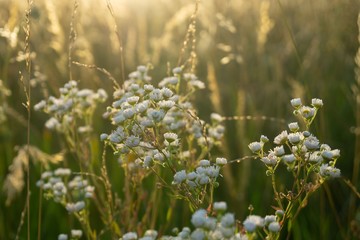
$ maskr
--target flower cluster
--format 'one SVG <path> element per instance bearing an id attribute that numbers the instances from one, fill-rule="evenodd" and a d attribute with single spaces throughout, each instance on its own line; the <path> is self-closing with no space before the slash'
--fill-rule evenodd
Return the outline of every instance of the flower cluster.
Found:
<path id="1" fill-rule="evenodd" d="M 77 82 L 73 80 L 71 80 L 60 89 L 60 97 L 58 98 L 51 96 L 46 100 L 42 100 L 33 107 L 37 111 L 41 110 L 50 115 L 51 117 L 45 124 L 46 127 L 50 129 L 54 129 L 60 132 L 65 133 L 72 126 L 77 126 L 77 133 L 84 133 L 92 131 L 91 124 L 91 118 L 98 102 L 104 102 L 107 98 L 107 94 L 104 89 L 100 89 L 95 92 L 89 89 L 78 89 Z"/>
<path id="2" fill-rule="evenodd" d="M 290 104 L 295 108 L 294 114 L 300 116 L 303 120 L 306 126 L 305 130 L 301 131 L 298 122 L 293 122 L 288 124 L 289 132 L 286 129 L 274 138 L 275 147 L 266 153 L 264 150 L 264 145 L 270 140 L 265 136 L 261 136 L 260 141 L 250 143 L 249 146 L 250 150 L 259 157 L 262 162 L 267 166 L 269 174 L 272 174 L 276 169 L 280 162 L 284 163 L 289 171 L 301 168 L 304 168 L 307 175 L 314 172 L 324 179 L 331 177 L 340 177 L 340 170 L 335 167 L 336 162 L 340 155 L 340 151 L 337 149 L 332 150 L 327 144 L 321 144 L 319 140 L 309 131 L 309 127 L 314 119 L 319 108 L 323 105 L 322 100 L 318 99 L 312 99 L 312 106 L 303 106 L 300 99 L 293 99 Z"/>
<path id="3" fill-rule="evenodd" d="M 149 169 L 157 165 L 169 167 L 175 174 L 173 184 L 180 184 L 187 179 L 190 185 L 194 186 L 198 184 L 203 185 L 208 183 L 219 175 L 219 165 L 210 165 L 210 161 L 202 160 L 200 164 L 209 164 L 205 166 L 199 166 L 195 172 L 186 173 L 186 170 L 180 170 L 186 162 L 188 169 L 196 167 L 200 159 L 203 159 L 213 146 L 219 144 L 224 134 L 224 127 L 221 123 L 223 119 L 219 114 L 211 114 L 211 124 L 207 124 L 198 118 L 195 110 L 190 101 L 191 94 L 204 87 L 204 83 L 199 80 L 194 74 L 182 73 L 182 68 L 173 68 L 173 76 L 167 77 L 160 82 L 157 87 L 151 84 L 151 78 L 148 74 L 148 68 L 144 66 L 139 66 L 136 71 L 129 74 L 129 79 L 124 82 L 123 88 L 117 89 L 114 93 L 115 100 L 104 115 L 110 119 L 115 128 L 110 134 L 102 133 L 100 138 L 112 147 L 115 153 L 119 155 L 120 163 L 132 171 L 142 169 Z M 134 161 L 130 156 L 136 156 Z"/>
<path id="4" fill-rule="evenodd" d="M 82 230 L 77 229 L 73 229 L 72 231 L 71 229 L 70 239 L 74 240 L 79 239 L 81 238 L 83 234 Z M 68 235 L 66 234 L 59 234 L 58 236 L 58 240 L 68 240 Z"/>
<path id="5" fill-rule="evenodd" d="M 281 221 L 284 214 L 285 213 L 281 210 L 277 210 L 274 215 L 266 215 L 264 218 L 260 216 L 256 215 L 250 215 L 246 217 L 242 224 L 247 236 L 249 239 L 253 239 L 256 235 L 257 232 L 261 232 L 262 231 L 268 236 L 272 239 L 279 233 L 281 229 L 281 225 L 280 221 Z"/>
<path id="6" fill-rule="evenodd" d="M 169 240 L 180 240 L 185 239 L 200 240 L 207 239 L 218 240 L 222 239 L 239 240 L 244 240 L 248 237 L 236 231 L 236 222 L 234 214 L 230 213 L 226 213 L 227 207 L 226 202 L 215 202 L 213 206 L 216 213 L 212 215 L 208 213 L 205 209 L 200 209 L 195 212 L 194 213 L 191 218 L 191 222 L 195 228 L 192 232 L 189 227 L 185 227 L 180 231 L 176 230 L 177 234 L 176 236 L 163 236 L 158 239 Z M 157 232 L 153 230 L 147 230 L 143 238 L 139 238 L 135 232 L 131 232 L 124 234 L 121 240 L 155 240 L 157 236 Z"/>
<path id="7" fill-rule="evenodd" d="M 94 187 L 88 184 L 88 181 L 81 176 L 76 176 L 70 180 L 71 170 L 66 168 L 59 168 L 54 171 L 46 171 L 41 174 L 41 179 L 37 181 L 37 186 L 42 188 L 44 192 L 45 197 L 49 199 L 53 198 L 55 202 L 58 202 L 65 206 L 66 210 L 70 213 L 79 212 L 86 207 L 86 199 L 92 198 L 94 193 Z"/>

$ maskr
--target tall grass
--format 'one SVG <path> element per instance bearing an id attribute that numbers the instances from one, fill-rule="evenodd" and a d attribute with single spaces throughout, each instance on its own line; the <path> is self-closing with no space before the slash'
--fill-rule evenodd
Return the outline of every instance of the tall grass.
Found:
<path id="1" fill-rule="evenodd" d="M 358 17 L 360 5 L 357 0 L 313 1 L 266 0 L 244 1 L 201 1 L 194 16 L 194 1 L 186 0 L 160 1 L 49 1 L 41 0 L 36 2 L 0 1 L 0 28 L 7 28 L 15 34 L 18 27 L 15 47 L 11 46 L 7 37 L 0 36 L 0 77 L 5 87 L 11 90 L 11 95 L 1 100 L 7 119 L 0 127 L 0 156 L 4 157 L 0 165 L 0 186 L 4 183 L 9 167 L 16 155 L 13 147 L 31 143 L 49 154 L 59 152 L 63 147 L 59 137 L 44 128 L 45 116 L 30 111 L 30 102 L 37 102 L 48 95 L 58 95 L 58 89 L 71 79 L 79 80 L 79 87 L 96 88 L 101 87 L 109 92 L 113 90 L 115 79 L 122 85 L 126 75 L 139 64 L 153 63 L 153 78 L 158 81 L 167 73 L 168 69 L 187 62 L 202 80 L 206 80 L 209 89 L 195 97 L 200 117 L 207 119 L 210 112 L 218 112 L 230 119 L 225 122 L 227 130 L 223 146 L 216 150 L 231 160 L 239 159 L 250 154 L 247 144 L 257 138 L 260 132 L 272 136 L 285 126 L 284 122 L 292 121 L 287 100 L 296 97 L 307 99 L 318 96 L 324 100 L 325 106 L 314 126 L 320 138 L 341 149 L 342 160 L 338 162 L 344 178 L 350 179 L 354 189 L 359 189 L 359 93 L 359 66 Z M 359 201 L 350 188 L 341 181 L 331 181 L 324 190 L 315 194 L 293 227 L 293 239 L 350 239 L 356 235 L 354 231 L 360 224 L 355 218 L 359 212 Z M 0 198 L 0 239 L 11 239 L 15 237 L 21 218 L 23 203 L 28 197 L 27 210 L 27 233 L 21 228 L 19 238 L 33 237 L 40 233 L 38 239 L 53 238 L 66 229 L 66 221 L 54 226 L 48 223 L 59 222 L 64 216 L 64 212 L 45 200 L 40 204 L 39 190 L 34 185 L 44 169 L 38 164 L 29 164 L 27 193 L 21 191 L 9 206 L 5 205 L 5 193 Z M 273 203 L 271 186 L 258 172 L 263 170 L 261 164 L 250 159 L 227 165 L 223 171 L 222 187 L 215 191 L 215 200 L 225 200 L 230 203 L 229 208 L 241 220 L 247 215 L 250 203 L 259 214 L 269 214 L 267 207 Z M 170 196 L 158 189 L 156 194 L 148 201 L 154 206 L 154 210 L 140 209 L 149 220 L 151 227 L 164 227 L 163 231 L 168 233 L 172 227 L 186 224 L 180 217 L 171 222 L 166 218 L 188 210 L 182 204 L 172 202 Z M 111 188 L 121 196 L 120 189 L 128 187 L 119 181 L 123 177 L 115 160 L 93 164 L 102 169 L 99 173 L 111 182 Z M 93 124 L 96 134 L 109 131 L 111 125 L 99 117 L 106 109 L 96 111 Z M 103 153 L 95 137 L 89 138 L 91 158 L 100 160 Z M 172 206 L 172 210 L 165 213 L 158 213 L 156 203 Z M 19 83 L 19 69 L 24 74 L 24 84 Z M 25 112 L 20 98 L 29 102 Z M 41 218 L 34 213 L 41 207 Z M 154 178 L 146 184 L 156 184 Z M 139 193 L 145 198 L 149 192 Z M 70 215 L 67 222 L 75 222 Z M 96 216 L 92 216 L 91 222 L 96 222 Z M 39 219 L 43 220 L 38 232 Z M 106 157 L 110 160 L 110 153 L 106 152 Z M 117 203 L 115 198 L 109 202 Z"/>

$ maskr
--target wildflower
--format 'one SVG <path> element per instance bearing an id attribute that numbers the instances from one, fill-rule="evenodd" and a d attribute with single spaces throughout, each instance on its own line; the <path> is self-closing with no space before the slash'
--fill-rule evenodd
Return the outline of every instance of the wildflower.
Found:
<path id="1" fill-rule="evenodd" d="M 260 142 L 265 143 L 269 141 L 268 137 L 264 135 L 261 135 L 260 140 Z"/>
<path id="2" fill-rule="evenodd" d="M 227 164 L 227 159 L 223 158 L 216 158 L 216 164 L 220 166 L 223 166 Z"/>
<path id="3" fill-rule="evenodd" d="M 279 217 L 280 218 L 284 215 L 284 211 L 282 210 L 276 210 L 275 215 Z"/>
<path id="4" fill-rule="evenodd" d="M 158 110 L 152 109 L 148 109 L 147 112 L 147 116 L 155 122 L 159 122 L 164 118 L 165 114 L 165 113 L 162 109 Z"/>
<path id="5" fill-rule="evenodd" d="M 210 177 L 211 178 L 217 178 L 219 174 L 220 168 L 217 166 L 211 166 L 207 168 L 206 169 L 206 175 Z"/>
<path id="6" fill-rule="evenodd" d="M 280 224 L 278 222 L 274 221 L 270 223 L 268 227 L 269 231 L 272 232 L 279 232 L 281 227 L 280 228 Z"/>
<path id="7" fill-rule="evenodd" d="M 341 170 L 334 167 L 330 166 L 327 164 L 322 164 L 320 167 L 320 172 L 319 172 L 322 177 L 329 177 L 333 178 L 340 177 L 341 172 L 339 171 Z"/>
<path id="8" fill-rule="evenodd" d="M 169 89 L 169 88 L 163 87 L 161 90 L 162 95 L 166 98 L 168 98 L 172 97 L 174 93 Z"/>
<path id="9" fill-rule="evenodd" d="M 315 109 L 307 106 L 303 106 L 302 108 L 301 106 L 300 113 L 305 119 L 310 119 L 314 116 L 315 112 Z"/>
<path id="10" fill-rule="evenodd" d="M 68 240 L 68 235 L 66 234 L 59 234 L 58 236 L 58 240 Z"/>
<path id="11" fill-rule="evenodd" d="M 204 240 L 206 236 L 204 230 L 202 229 L 196 229 L 196 230 L 192 232 L 191 236 L 191 240 Z"/>
<path id="12" fill-rule="evenodd" d="M 124 240 L 136 240 L 138 237 L 136 233 L 134 232 L 129 232 L 125 234 L 124 234 L 122 238 Z"/>
<path id="13" fill-rule="evenodd" d="M 147 71 L 147 67 L 143 65 L 141 65 L 137 67 L 137 71 L 141 73 L 145 73 Z"/>
<path id="14" fill-rule="evenodd" d="M 210 117 L 213 122 L 215 123 L 219 123 L 223 121 L 223 117 L 219 114 L 215 113 L 211 113 Z"/>
<path id="15" fill-rule="evenodd" d="M 205 85 L 202 81 L 198 80 L 191 80 L 193 81 L 189 81 L 189 85 L 197 89 L 204 89 L 205 87 Z"/>
<path id="16" fill-rule="evenodd" d="M 128 119 L 132 118 L 135 114 L 135 110 L 132 108 L 127 108 L 129 109 L 125 109 L 123 112 L 123 116 L 127 119 Z"/>
<path id="17" fill-rule="evenodd" d="M 203 167 L 207 167 L 210 166 L 210 161 L 205 159 L 201 160 L 200 159 L 199 166 Z"/>
<path id="18" fill-rule="evenodd" d="M 291 105 L 296 109 L 298 109 L 302 104 L 301 99 L 299 98 L 295 98 L 291 100 Z"/>
<path id="19" fill-rule="evenodd" d="M 274 215 L 268 215 L 266 216 L 265 216 L 264 220 L 266 225 L 267 225 L 272 222 L 276 221 L 276 216 Z"/>
<path id="20" fill-rule="evenodd" d="M 226 228 L 234 226 L 235 222 L 235 219 L 234 214 L 230 213 L 226 213 L 221 219 L 221 226 L 225 227 Z"/>
<path id="21" fill-rule="evenodd" d="M 191 222 L 196 228 L 200 228 L 204 226 L 206 222 L 207 213 L 206 210 L 202 209 L 199 209 L 192 215 Z"/>
<path id="22" fill-rule="evenodd" d="M 288 134 L 286 130 L 285 130 L 283 131 L 282 131 L 279 135 L 275 137 L 274 142 L 275 144 L 279 145 L 284 144 L 287 140 Z"/>
<path id="23" fill-rule="evenodd" d="M 69 213 L 76 212 L 80 211 L 85 208 L 85 202 L 83 201 L 79 201 L 74 204 L 75 203 L 67 203 L 66 205 L 66 209 Z"/>
<path id="24" fill-rule="evenodd" d="M 162 93 L 160 89 L 153 89 L 155 90 L 151 91 L 149 95 L 150 99 L 157 102 L 163 99 L 163 97 Z"/>
<path id="25" fill-rule="evenodd" d="M 305 139 L 304 144 L 308 150 L 313 150 L 318 149 L 319 145 L 320 144 L 318 139 L 317 138 L 313 136 L 309 136 L 309 137 Z"/>
<path id="26" fill-rule="evenodd" d="M 176 172 L 174 176 L 174 179 L 172 184 L 179 184 L 186 180 L 187 176 L 187 175 L 185 170 L 181 170 L 181 171 Z"/>
<path id="27" fill-rule="evenodd" d="M 197 178 L 198 178 L 198 183 L 201 185 L 205 185 L 209 183 L 210 182 L 210 178 L 207 176 L 203 174 L 199 174 Z"/>
<path id="28" fill-rule="evenodd" d="M 60 127 L 60 123 L 59 122 L 56 118 L 52 117 L 48 120 L 47 120 L 45 124 L 46 128 L 51 129 L 56 129 Z"/>
<path id="29" fill-rule="evenodd" d="M 275 156 L 273 155 L 274 156 L 270 156 L 261 158 L 261 161 L 266 165 L 271 166 L 275 166 L 277 162 L 277 160 Z"/>
<path id="30" fill-rule="evenodd" d="M 71 170 L 68 168 L 59 168 L 55 170 L 54 174 L 57 176 L 69 176 L 71 174 Z"/>
<path id="31" fill-rule="evenodd" d="M 125 139 L 125 144 L 127 147 L 132 148 L 138 146 L 140 143 L 140 138 L 136 136 L 132 136 L 134 135 L 127 137 L 126 141 Z"/>
<path id="32" fill-rule="evenodd" d="M 281 156 L 285 154 L 285 151 L 283 145 L 279 146 L 274 148 L 274 154 L 277 156 Z"/>
<path id="33" fill-rule="evenodd" d="M 181 74 L 182 70 L 182 68 L 181 67 L 177 67 L 172 70 L 173 74 Z"/>
<path id="34" fill-rule="evenodd" d="M 136 111 L 140 113 L 142 113 L 146 111 L 149 107 L 149 102 L 150 101 L 146 100 L 142 102 L 137 104 L 135 107 Z"/>
<path id="35" fill-rule="evenodd" d="M 317 98 L 313 98 L 312 101 L 312 106 L 316 108 L 321 108 L 323 105 L 323 101 L 322 100 Z"/>
<path id="36" fill-rule="evenodd" d="M 107 139 L 109 135 L 105 133 L 102 133 L 100 136 L 100 140 L 103 141 Z"/>
<path id="37" fill-rule="evenodd" d="M 226 202 L 215 202 L 213 206 L 215 211 L 222 211 L 220 212 L 226 211 L 227 207 L 227 206 Z"/>
<path id="38" fill-rule="evenodd" d="M 262 144 L 259 142 L 253 142 L 248 145 L 248 146 L 250 150 L 254 153 L 258 153 L 262 148 Z"/>
<path id="39" fill-rule="evenodd" d="M 322 157 L 320 152 L 315 152 L 313 153 L 312 153 L 308 155 L 308 159 L 309 161 L 314 163 L 318 163 L 323 161 L 323 157 Z"/>
<path id="40" fill-rule="evenodd" d="M 295 132 L 299 130 L 299 126 L 297 122 L 291 122 L 293 123 L 289 123 L 288 126 L 290 130 L 290 131 Z"/>
<path id="41" fill-rule="evenodd" d="M 72 230 L 71 231 L 71 237 L 76 239 L 81 238 L 83 234 L 82 230 L 74 229 Z"/>
<path id="42" fill-rule="evenodd" d="M 40 102 L 34 105 L 34 110 L 37 111 L 41 110 L 42 109 L 46 106 L 46 101 L 45 100 L 41 100 Z"/>
<path id="43" fill-rule="evenodd" d="M 86 186 L 85 189 L 85 198 L 92 198 L 94 194 L 95 187 L 93 186 Z"/>
<path id="44" fill-rule="evenodd" d="M 168 110 L 172 108 L 175 104 L 175 102 L 171 100 L 163 100 L 158 103 L 160 108 L 162 108 L 166 110 Z"/>
<path id="45" fill-rule="evenodd" d="M 138 96 L 133 96 L 131 97 L 130 97 L 126 99 L 127 103 L 130 103 L 128 104 L 132 105 L 136 104 L 139 100 L 140 97 Z"/>
<path id="46" fill-rule="evenodd" d="M 255 215 L 249 215 L 245 220 L 243 223 L 244 227 L 247 232 L 253 232 L 255 231 L 257 227 L 263 227 L 264 225 L 264 219 L 259 216 Z"/>
<path id="47" fill-rule="evenodd" d="M 282 160 L 286 163 L 293 163 L 291 162 L 295 161 L 296 157 L 295 158 L 294 154 L 287 154 L 289 155 L 284 155 L 282 158 Z"/>
<path id="48" fill-rule="evenodd" d="M 290 143 L 294 144 L 294 145 L 299 143 L 303 138 L 303 135 L 301 133 L 297 132 L 295 133 L 290 133 L 287 137 Z"/>
<path id="49" fill-rule="evenodd" d="M 144 86 L 144 90 L 147 92 L 152 92 L 150 91 L 154 90 L 154 86 L 150 84 L 145 84 Z"/>
<path id="50" fill-rule="evenodd" d="M 187 179 L 189 180 L 193 180 L 197 178 L 197 174 L 195 172 L 191 172 L 187 174 Z"/>

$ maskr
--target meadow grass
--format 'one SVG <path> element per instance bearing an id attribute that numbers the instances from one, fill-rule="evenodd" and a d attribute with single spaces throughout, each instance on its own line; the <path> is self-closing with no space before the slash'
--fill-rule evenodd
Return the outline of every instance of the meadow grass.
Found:
<path id="1" fill-rule="evenodd" d="M 216 112 L 223 116 L 226 133 L 219 146 L 212 150 L 211 157 L 224 156 L 230 162 L 251 155 L 247 145 L 264 134 L 272 138 L 289 123 L 296 120 L 291 113 L 290 99 L 299 97 L 308 103 L 313 96 L 324 100 L 324 106 L 313 123 L 311 129 L 321 141 L 341 150 L 341 157 L 337 163 L 343 179 L 331 180 L 311 196 L 306 207 L 292 224 L 291 239 L 350 239 L 359 237 L 359 204 L 356 192 L 359 187 L 359 52 L 359 2 L 354 0 L 316 1 L 201 1 L 195 11 L 195 1 L 186 0 L 166 1 L 133 1 L 37 1 L 24 3 L 20 1 L 0 1 L 0 54 L 1 104 L 0 151 L 3 159 L 0 169 L 0 184 L 4 185 L 9 174 L 14 174 L 15 195 L 7 205 L 8 191 L 1 192 L 0 239 L 14 239 L 19 228 L 18 239 L 37 239 L 57 238 L 58 234 L 86 225 L 57 204 L 42 198 L 43 191 L 35 186 L 44 170 L 53 170 L 57 167 L 68 167 L 96 184 L 100 202 L 108 204 L 101 207 L 96 204 L 90 206 L 89 222 L 101 239 L 111 239 L 130 231 L 144 233 L 147 228 L 156 229 L 162 234 L 170 234 L 173 227 L 191 226 L 190 221 L 193 212 L 197 207 L 189 208 L 186 201 L 173 199 L 185 197 L 164 188 L 157 176 L 139 171 L 136 180 L 123 170 L 110 149 L 104 150 L 104 144 L 98 140 L 101 133 L 111 133 L 113 126 L 101 116 L 112 103 L 111 94 L 117 86 L 123 86 L 126 76 L 139 65 L 151 63 L 153 68 L 149 71 L 155 86 L 177 66 L 184 65 L 186 70 L 195 73 L 208 87 L 192 96 L 199 118 L 211 122 L 209 113 Z M 214 190 L 213 201 L 227 201 L 229 212 L 234 212 L 237 220 L 244 221 L 249 212 L 249 204 L 254 207 L 253 213 L 262 216 L 273 213 L 271 207 L 275 204 L 271 181 L 265 176 L 263 162 L 248 159 L 227 164 L 221 171 L 223 177 L 218 179 L 220 186 Z M 52 95 L 58 97 L 60 88 L 73 79 L 77 80 L 78 88 L 103 89 L 109 94 L 109 99 L 92 111 L 91 125 L 94 132 L 85 136 L 74 135 L 75 144 L 61 135 L 45 128 L 46 115 L 32 110 L 34 104 Z M 168 182 L 172 181 L 173 173 L 161 172 L 161 177 Z M 13 164 L 20 154 L 26 154 L 19 161 L 17 173 Z M 289 175 L 279 175 L 281 182 L 289 182 Z M 134 204 L 133 212 L 126 208 L 127 204 Z M 29 205 L 25 202 L 30 191 Z M 282 239 L 288 235 L 285 228 Z M 103 209 L 114 210 L 111 214 Z M 108 223 L 117 222 L 105 228 Z M 92 172 L 88 177 L 84 172 Z"/>

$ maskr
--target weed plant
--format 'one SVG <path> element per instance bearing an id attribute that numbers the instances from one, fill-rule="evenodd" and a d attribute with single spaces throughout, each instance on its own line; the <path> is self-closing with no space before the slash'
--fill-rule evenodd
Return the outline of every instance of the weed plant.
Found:
<path id="1" fill-rule="evenodd" d="M 313 3 L 301 1 L 176 1 L 85 1 L 61 2 L 40 1 L 0 1 L 0 150 L 3 160 L 0 166 L 0 184 L 4 187 L 0 199 L 0 239 L 271 239 L 356 239 L 360 234 L 358 199 L 359 178 L 359 58 L 357 38 L 360 24 L 358 18 L 360 4 L 356 1 L 318 1 Z M 313 98 L 309 106 L 302 103 L 314 96 L 324 99 Z M 296 121 L 289 110 L 289 98 Z"/>

